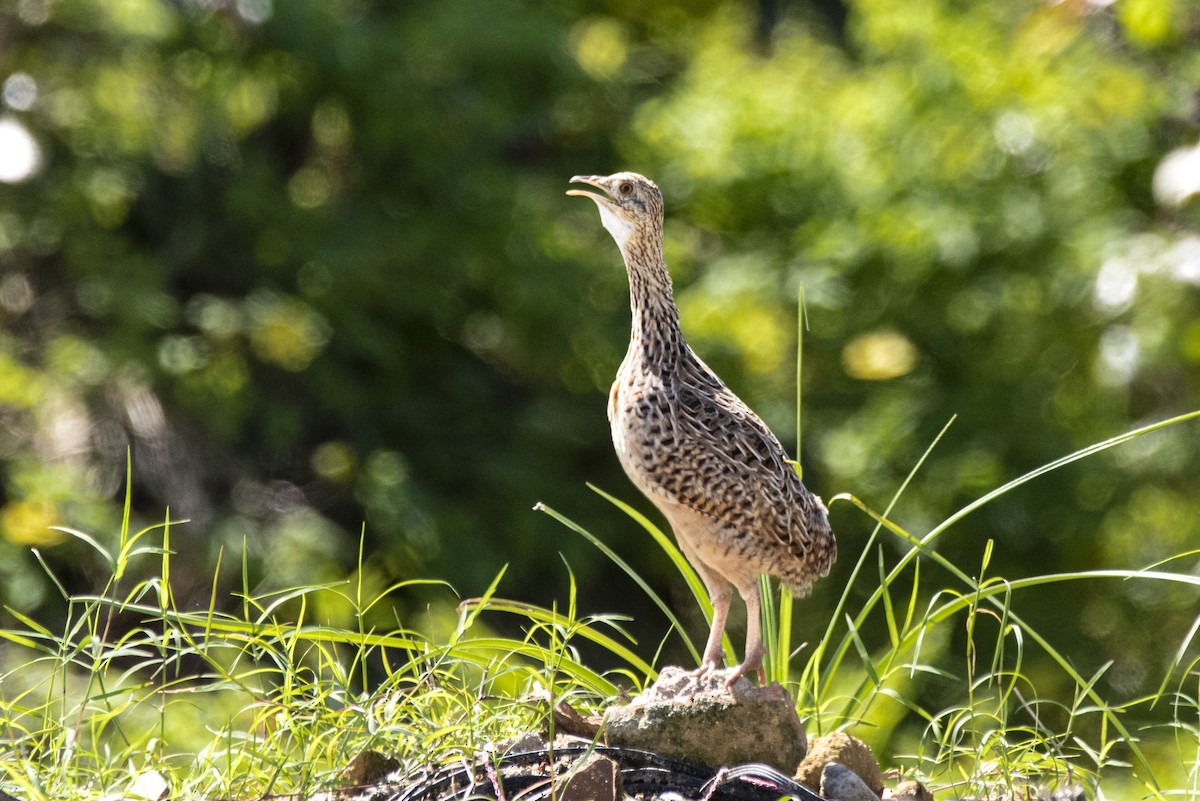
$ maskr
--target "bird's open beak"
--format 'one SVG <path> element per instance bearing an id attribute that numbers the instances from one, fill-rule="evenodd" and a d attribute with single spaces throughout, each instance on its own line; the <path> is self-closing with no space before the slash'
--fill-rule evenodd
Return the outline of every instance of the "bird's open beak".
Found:
<path id="1" fill-rule="evenodd" d="M 576 196 L 587 197 L 598 203 L 610 203 L 611 201 L 605 188 L 602 184 L 600 176 L 586 176 L 578 175 L 570 178 L 570 183 L 583 183 L 601 190 L 606 193 L 602 195 L 582 189 L 570 189 L 565 193 L 570 196 Z"/>

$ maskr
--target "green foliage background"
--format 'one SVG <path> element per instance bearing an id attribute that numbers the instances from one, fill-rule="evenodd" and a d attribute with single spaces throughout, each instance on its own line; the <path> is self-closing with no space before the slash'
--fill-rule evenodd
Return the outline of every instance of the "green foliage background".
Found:
<path id="1" fill-rule="evenodd" d="M 691 344 L 783 437 L 795 443 L 796 294 L 803 284 L 811 327 L 805 338 L 803 463 L 807 483 L 826 498 L 844 490 L 882 507 L 938 430 L 959 417 L 893 515 L 917 533 L 1003 481 L 1093 441 L 1200 406 L 1200 209 L 1191 197 L 1152 192 L 1170 157 L 1200 137 L 1200 9 L 1186 1 L 866 0 L 850 3 L 582 0 L 237 0 L 20 0 L 0 7 L 1 116 L 33 135 L 41 164 L 27 180 L 0 185 L 0 598 L 7 607 L 51 621 L 63 604 L 29 547 L 85 592 L 98 575 L 87 551 L 51 524 L 115 537 L 128 450 L 139 512 L 192 520 L 174 531 L 176 596 L 204 605 L 220 550 L 222 589 L 237 588 L 242 549 L 261 588 L 340 579 L 353 568 L 362 530 L 371 585 L 430 575 L 476 594 L 509 562 L 505 594 L 547 604 L 566 586 L 561 552 L 580 581 L 582 607 L 631 614 L 647 657 L 667 627 L 623 575 L 530 507 L 540 499 L 568 512 L 665 585 L 673 571 L 630 521 L 584 487 L 588 480 L 648 508 L 621 475 L 609 444 L 603 395 L 624 350 L 628 326 L 625 273 L 591 206 L 562 196 L 570 175 L 636 169 L 658 180 L 668 200 L 667 255 Z M 962 565 L 977 564 L 985 540 L 997 542 L 990 573 L 1017 577 L 1040 571 L 1146 566 L 1200 543 L 1200 438 L 1184 424 L 1043 478 L 969 519 L 938 546 Z M 1063 639 L 1120 696 L 1151 690 L 1196 614 L 1191 594 L 1135 590 L 1023 599 L 1035 613 L 1061 621 Z M 850 507 L 833 508 L 845 568 L 871 525 Z M 817 636 L 836 590 L 822 589 L 798 607 L 803 636 Z M 680 611 L 696 614 L 680 586 Z M 330 599 L 327 619 L 347 613 Z"/>

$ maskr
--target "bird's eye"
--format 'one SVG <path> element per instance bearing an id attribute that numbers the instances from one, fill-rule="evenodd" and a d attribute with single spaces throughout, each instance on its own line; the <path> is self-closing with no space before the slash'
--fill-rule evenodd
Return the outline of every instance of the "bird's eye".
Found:
<path id="1" fill-rule="evenodd" d="M 633 185 L 628 182 L 622 182 L 618 188 L 619 193 L 624 196 L 630 196 L 633 192 Z"/>

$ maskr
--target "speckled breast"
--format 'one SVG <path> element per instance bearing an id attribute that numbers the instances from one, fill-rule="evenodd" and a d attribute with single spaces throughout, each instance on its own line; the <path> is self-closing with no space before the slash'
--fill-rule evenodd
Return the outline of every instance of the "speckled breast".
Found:
<path id="1" fill-rule="evenodd" d="M 652 375 L 636 371 L 623 371 L 619 373 L 610 393 L 609 416 L 614 447 L 621 465 L 633 483 L 653 500 L 673 500 L 679 479 L 677 453 L 679 444 L 676 440 L 670 405 L 663 387 Z"/>

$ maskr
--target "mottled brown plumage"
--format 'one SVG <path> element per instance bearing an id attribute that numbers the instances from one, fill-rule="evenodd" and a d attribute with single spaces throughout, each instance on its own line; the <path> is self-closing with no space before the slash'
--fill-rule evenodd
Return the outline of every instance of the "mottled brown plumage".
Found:
<path id="1" fill-rule="evenodd" d="M 568 194 L 589 197 L 598 205 L 603 223 L 621 248 L 631 285 L 632 339 L 612 388 L 608 412 L 617 456 L 633 483 L 654 502 L 671 524 L 681 548 L 706 585 L 715 609 L 701 670 L 717 669 L 721 663 L 721 639 L 734 586 L 745 601 L 748 615 L 745 659 L 728 678 L 729 684 L 748 671 L 761 669 L 763 649 L 760 627 L 759 574 L 777 575 L 795 595 L 805 595 L 816 578 L 827 574 L 837 552 L 823 503 L 805 488 L 778 441 L 761 419 L 742 402 L 687 345 L 681 332 L 669 274 L 662 253 L 663 200 L 657 185 L 641 175 L 625 172 L 607 176 L 575 176 L 572 180 L 604 191 L 569 190 Z"/>

